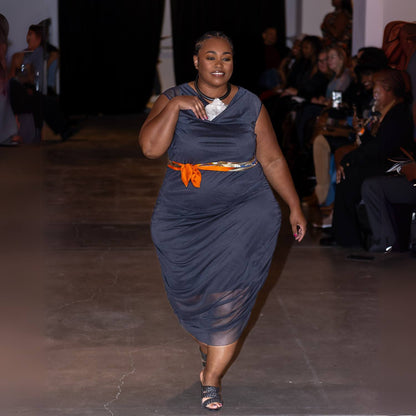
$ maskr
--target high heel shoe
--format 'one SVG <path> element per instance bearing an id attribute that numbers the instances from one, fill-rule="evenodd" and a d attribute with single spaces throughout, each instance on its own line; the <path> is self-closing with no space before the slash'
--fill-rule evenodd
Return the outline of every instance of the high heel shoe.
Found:
<path id="1" fill-rule="evenodd" d="M 223 403 L 219 387 L 211 386 L 203 386 L 201 383 L 201 407 L 202 407 L 210 411 L 218 411 L 222 409 Z M 209 407 L 208 406 L 213 403 L 218 403 L 217 407 L 213 408 Z M 204 401 L 203 399 L 208 399 Z"/>

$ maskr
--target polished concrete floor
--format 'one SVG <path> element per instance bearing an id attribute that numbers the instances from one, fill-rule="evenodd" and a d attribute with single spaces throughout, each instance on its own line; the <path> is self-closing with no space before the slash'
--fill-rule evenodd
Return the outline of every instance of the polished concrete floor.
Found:
<path id="1" fill-rule="evenodd" d="M 33 416 L 99 416 L 198 415 L 208 413 L 199 406 L 199 384 L 200 358 L 196 345 L 179 325 L 166 299 L 155 252 L 150 239 L 149 226 L 152 210 L 165 169 L 165 160 L 146 160 L 135 143 L 143 115 L 95 118 L 82 121 L 79 133 L 67 142 L 48 140 L 42 147 L 44 177 L 41 175 L 45 243 L 43 267 L 39 269 L 43 277 L 41 359 L 38 395 L 27 397 L 23 394 L 8 408 L 0 407 L 0 416 L 18 415 Z M 319 247 L 321 232 L 310 229 L 305 241 L 300 244 L 294 243 L 287 222 L 287 210 L 283 203 L 284 222 L 268 280 L 260 295 L 236 360 L 223 379 L 224 415 L 359 415 L 416 414 L 414 346 L 414 287 L 416 259 L 408 252 L 378 255 L 371 259 L 350 259 L 351 249 Z M 5 149 L 16 153 L 28 149 Z M 311 220 L 315 214 L 310 210 L 307 214 Z"/>

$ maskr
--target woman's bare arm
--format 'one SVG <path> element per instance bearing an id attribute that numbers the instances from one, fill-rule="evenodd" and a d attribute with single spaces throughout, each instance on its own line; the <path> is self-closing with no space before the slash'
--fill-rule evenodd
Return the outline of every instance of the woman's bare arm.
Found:
<path id="1" fill-rule="evenodd" d="M 201 119 L 207 119 L 205 109 L 200 99 L 195 96 L 177 96 L 169 100 L 165 95 L 161 95 L 154 104 L 152 109 L 142 127 L 139 134 L 139 143 L 144 155 L 150 159 L 154 159 L 162 156 L 168 149 L 173 137 L 180 110 L 192 110 L 196 116 Z"/>
<path id="2" fill-rule="evenodd" d="M 266 177 L 272 186 L 289 206 L 290 210 L 290 221 L 293 233 L 297 241 L 301 241 L 305 235 L 307 223 L 300 206 L 300 202 L 286 161 L 279 145 L 267 111 L 263 106 L 256 124 L 255 131 L 257 135 L 257 148 L 256 155 L 258 160 L 261 164 Z"/>

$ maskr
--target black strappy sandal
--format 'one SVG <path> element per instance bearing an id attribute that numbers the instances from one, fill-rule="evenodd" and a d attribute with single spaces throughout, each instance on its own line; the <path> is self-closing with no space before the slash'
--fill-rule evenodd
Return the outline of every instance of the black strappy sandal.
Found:
<path id="1" fill-rule="evenodd" d="M 202 399 L 207 398 L 207 400 L 201 402 L 201 406 L 206 409 L 210 411 L 218 411 L 222 409 L 223 403 L 220 392 L 220 388 L 219 387 L 211 386 L 202 386 L 201 384 L 201 397 Z M 213 403 L 217 403 L 222 405 L 216 408 L 212 408 L 208 407 L 208 406 Z"/>
<path id="2" fill-rule="evenodd" d="M 202 363 L 202 365 L 205 369 L 206 366 L 207 360 L 207 354 L 204 354 L 201 349 L 200 347 L 199 351 L 200 350 L 201 359 Z"/>

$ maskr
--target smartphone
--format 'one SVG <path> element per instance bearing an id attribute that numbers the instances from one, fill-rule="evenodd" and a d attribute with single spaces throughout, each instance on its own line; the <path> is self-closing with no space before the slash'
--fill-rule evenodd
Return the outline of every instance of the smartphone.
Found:
<path id="1" fill-rule="evenodd" d="M 341 107 L 342 103 L 342 91 L 332 91 L 332 108 L 337 109 Z"/>

